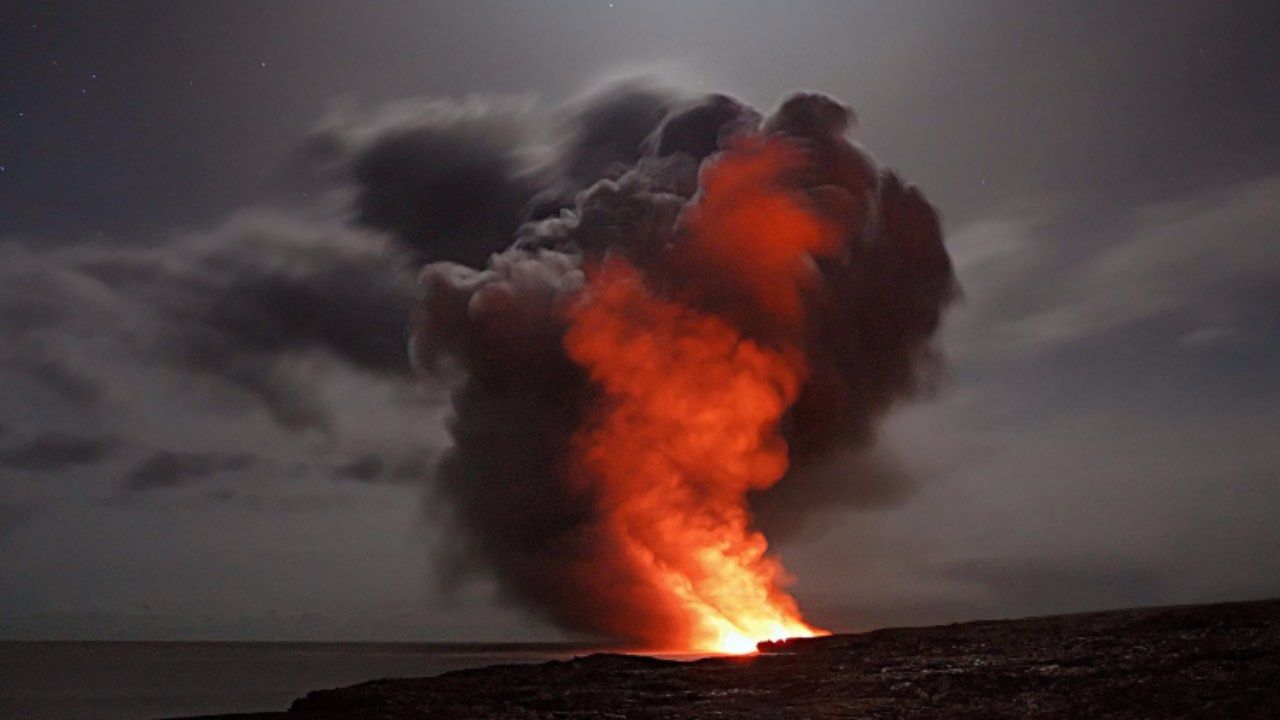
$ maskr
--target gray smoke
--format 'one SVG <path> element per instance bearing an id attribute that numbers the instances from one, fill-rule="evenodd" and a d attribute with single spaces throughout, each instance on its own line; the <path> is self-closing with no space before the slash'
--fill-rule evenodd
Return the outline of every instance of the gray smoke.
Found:
<path id="1" fill-rule="evenodd" d="M 877 421 L 896 403 L 927 388 L 939 361 L 929 342 L 957 289 L 936 212 L 920 193 L 849 140 L 856 119 L 849 108 L 822 94 L 796 94 L 767 116 L 728 96 L 686 97 L 642 83 L 627 83 L 579 104 L 562 126 L 553 156 L 528 166 L 517 166 L 519 133 L 483 124 L 469 130 L 457 122 L 421 124 L 365 146 L 346 161 L 360 187 L 357 206 L 362 222 L 391 231 L 428 263 L 420 274 L 423 298 L 414 326 L 412 357 L 421 371 L 461 378 L 453 392 L 452 446 L 438 462 L 430 499 L 454 530 L 441 566 L 452 581 L 476 572 L 490 572 L 505 595 L 570 630 L 636 641 L 633 628 L 653 620 L 642 581 L 600 571 L 612 562 L 592 535 L 593 499 L 588 489 L 565 482 L 571 439 L 583 422 L 595 392 L 581 370 L 565 355 L 563 306 L 584 286 L 584 268 L 609 255 L 627 258 L 662 292 L 697 302 L 755 336 L 767 334 L 716 268 L 681 260 L 681 213 L 697 199 L 700 168 L 745 132 L 784 136 L 805 151 L 805 171 L 790 181 L 844 231 L 839 254 L 815 261 L 822 281 L 808 293 L 803 343 L 812 373 L 784 424 L 794 463 L 784 480 L 750 501 L 766 533 L 786 533 L 824 507 L 892 502 L 910 493 L 911 483 L 883 453 L 870 453 Z M 442 228 L 474 228 L 471 236 L 442 238 Z M 510 242 L 495 253 L 498 238 Z"/>

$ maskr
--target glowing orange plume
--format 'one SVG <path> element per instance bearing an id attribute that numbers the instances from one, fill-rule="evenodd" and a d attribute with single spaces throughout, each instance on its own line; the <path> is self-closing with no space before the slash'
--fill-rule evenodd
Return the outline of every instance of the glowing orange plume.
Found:
<path id="1" fill-rule="evenodd" d="M 602 529 L 684 624 L 644 630 L 653 644 L 667 647 L 729 652 L 751 651 L 758 641 L 822 633 L 804 621 L 793 598 L 782 589 L 788 577 L 777 559 L 767 554 L 767 539 L 752 528 L 745 495 L 778 482 L 788 467 L 788 448 L 778 431 L 779 422 L 797 396 L 808 370 L 795 338 L 803 317 L 803 291 L 813 255 L 831 252 L 838 242 L 835 232 L 785 180 L 801 165 L 800 151 L 782 139 L 749 138 L 703 169 L 702 194 L 688 210 L 681 242 L 675 250 L 695 266 L 712 267 L 731 278 L 733 292 L 746 298 L 777 330 L 768 342 L 748 337 L 728 320 L 684 300 L 661 298 L 635 267 L 614 258 L 593 269 L 582 297 L 570 311 L 570 326 L 564 341 L 570 358 L 587 369 L 601 396 L 592 419 L 575 437 L 576 473 L 594 489 Z"/>

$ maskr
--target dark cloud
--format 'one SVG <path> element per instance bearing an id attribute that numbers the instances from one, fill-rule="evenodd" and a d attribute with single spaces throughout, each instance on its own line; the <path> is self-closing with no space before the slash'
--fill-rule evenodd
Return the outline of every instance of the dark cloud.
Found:
<path id="1" fill-rule="evenodd" d="M 452 261 L 480 267 L 490 254 L 508 245 L 519 223 L 520 212 L 534 190 L 522 152 L 522 119 L 528 104 L 509 99 L 475 99 L 460 103 L 441 101 L 391 108 L 372 120 L 350 121 L 335 117 L 313 133 L 310 143 L 313 154 L 353 180 L 358 191 L 354 201 L 357 223 L 392 234 L 419 261 Z"/>
<path id="2" fill-rule="evenodd" d="M 178 276 L 160 276 L 151 290 L 167 321 L 159 349 L 169 357 L 194 370 L 223 378 L 258 396 L 285 427 L 329 427 L 329 417 L 306 376 L 291 368 L 287 360 L 311 353 L 325 353 L 363 371 L 394 377 L 407 377 L 407 325 L 413 297 L 406 274 L 377 253 L 346 252 L 320 239 L 314 246 L 283 243 L 269 250 L 276 256 L 262 263 L 253 238 L 244 247 L 194 259 L 191 266 Z"/>
<path id="3" fill-rule="evenodd" d="M 119 439 L 108 437 L 93 437 L 69 435 L 55 432 L 42 435 L 30 440 L 0 450 L 0 465 L 13 469 L 28 471 L 52 471 L 70 467 L 96 463 L 113 455 L 120 445 Z"/>
<path id="4" fill-rule="evenodd" d="M 288 267 L 262 269 L 251 264 L 231 271 L 224 281 L 215 279 L 218 287 L 181 296 L 186 305 L 169 309 L 176 324 L 187 327 L 200 338 L 184 337 L 203 356 L 192 360 L 198 365 L 220 366 L 226 363 L 206 358 L 221 346 L 231 345 L 233 352 L 249 352 L 275 357 L 311 350 L 328 351 L 359 369 L 396 376 L 409 370 L 405 356 L 408 293 L 387 265 L 371 257 L 346 262 L 307 251 L 287 260 Z"/>
<path id="5" fill-rule="evenodd" d="M 569 106 L 559 153 L 558 167 L 565 176 L 579 187 L 587 187 L 602 178 L 618 176 L 627 171 L 642 156 L 644 142 L 668 113 L 678 97 L 675 92 L 644 77 L 620 82 Z"/>
<path id="6" fill-rule="evenodd" d="M 6 247 L 12 261 L 4 274 L 16 281 L 0 290 L 0 306 L 13 342 L 0 353 L 0 365 L 43 384 L 74 404 L 100 401 L 113 387 L 101 364 L 89 363 L 83 349 L 96 344 L 180 372 L 213 378 L 260 402 L 281 425 L 289 429 L 330 428 L 329 410 L 315 387 L 315 370 L 309 358 L 327 359 L 370 375 L 407 382 L 411 375 L 406 353 L 409 316 L 415 301 L 412 276 L 401 256 L 377 240 L 328 221 L 265 211 L 241 213 L 208 233 L 180 235 L 161 246 L 108 246 L 91 243 L 45 252 Z"/>
<path id="7" fill-rule="evenodd" d="M 492 570 L 506 593 L 569 629 L 629 636 L 657 611 L 640 578 L 612 574 L 619 566 L 595 530 L 591 488 L 565 479 L 573 438 L 592 411 L 594 389 L 564 351 L 565 306 L 583 286 L 585 265 L 610 255 L 626 257 L 665 292 L 724 316 L 757 337 L 772 338 L 780 331 L 756 305 L 753 293 L 711 261 L 681 251 L 682 224 L 698 205 L 698 175 L 705 158 L 762 122 L 759 113 L 722 95 L 670 103 L 667 116 L 655 118 L 651 103 L 627 88 L 604 95 L 597 106 L 606 119 L 590 144 L 618 152 L 610 162 L 570 163 L 602 175 L 558 215 L 524 225 L 513 248 L 492 257 L 484 271 L 447 264 L 430 265 L 423 271 L 424 300 L 414 340 L 415 356 L 423 368 L 436 368 L 443 357 L 465 369 L 467 378 L 454 394 L 453 446 L 440 461 L 433 490 L 446 502 L 459 533 L 448 546 L 447 571 Z M 795 470 L 776 487 L 751 502 L 775 528 L 796 528 L 817 508 L 897 502 L 913 487 L 890 460 L 861 457 L 873 438 L 873 426 L 893 403 L 919 392 L 936 363 L 928 342 L 956 288 L 936 213 L 919 192 L 876 164 L 845 137 L 853 121 L 851 110 L 825 96 L 810 94 L 789 98 L 761 127 L 801 146 L 806 162 L 794 182 L 842 229 L 842 243 L 836 256 L 816 263 L 820 280 L 805 299 L 812 317 L 802 339 L 813 369 L 801 399 L 786 421 L 785 436 L 795 450 Z M 856 459 L 833 465 L 821 463 L 836 448 Z M 641 151 L 628 166 L 621 164 L 635 139 L 643 136 Z M 615 143 L 605 142 L 611 128 L 620 134 Z"/>
<path id="8" fill-rule="evenodd" d="M 757 128 L 762 120 L 761 115 L 754 109 L 729 96 L 714 94 L 691 100 L 685 100 L 666 116 L 647 140 L 649 151 L 660 157 L 683 154 L 700 161 L 719 150 L 733 133 Z"/>
<path id="9" fill-rule="evenodd" d="M 339 465 L 336 469 L 339 476 L 347 479 L 364 482 L 422 483 L 426 481 L 435 457 L 432 453 L 417 451 L 406 453 L 365 453 Z M 396 454 L 403 455 L 397 459 Z"/>
<path id="10" fill-rule="evenodd" d="M 562 111 L 556 155 L 544 172 L 543 185 L 525 208 L 522 219 L 526 221 L 553 218 L 574 207 L 576 195 L 603 178 L 615 179 L 627 173 L 644 152 L 644 145 L 677 99 L 677 93 L 646 78 L 634 78 L 613 85 L 600 92 L 578 99 Z"/>
<path id="11" fill-rule="evenodd" d="M 125 478 L 124 485 L 128 491 L 140 492 L 177 487 L 216 473 L 242 471 L 252 466 L 257 461 L 252 455 L 245 453 L 227 455 L 214 453 L 162 451 L 156 451 L 135 467 Z"/>

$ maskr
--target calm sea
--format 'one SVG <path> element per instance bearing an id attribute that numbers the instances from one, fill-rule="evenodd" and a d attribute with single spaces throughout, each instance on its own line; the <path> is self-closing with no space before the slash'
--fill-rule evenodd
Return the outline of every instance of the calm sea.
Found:
<path id="1" fill-rule="evenodd" d="M 490 644 L 452 644 L 172 642 L 0 642 L 0 718 L 7 720 L 138 720 L 192 715 L 281 710 L 308 691 L 347 685 L 378 678 L 427 676 L 453 670 L 503 663 L 534 662 L 567 658 L 601 650 L 591 647 L 551 644 L 498 645 Z"/>

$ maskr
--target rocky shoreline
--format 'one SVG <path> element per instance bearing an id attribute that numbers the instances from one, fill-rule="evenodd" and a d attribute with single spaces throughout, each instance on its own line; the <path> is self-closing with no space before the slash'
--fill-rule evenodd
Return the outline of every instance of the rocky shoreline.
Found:
<path id="1" fill-rule="evenodd" d="M 1129 610 L 876 631 L 762 645 L 760 654 L 679 662 L 629 655 L 603 654 L 544 664 L 499 666 L 454 672 L 431 678 L 377 680 L 345 688 L 315 691 L 294 702 L 287 712 L 221 717 L 225 720 L 396 720 L 412 718 L 923 718 L 1110 718 L 1280 718 L 1280 600 Z"/>

